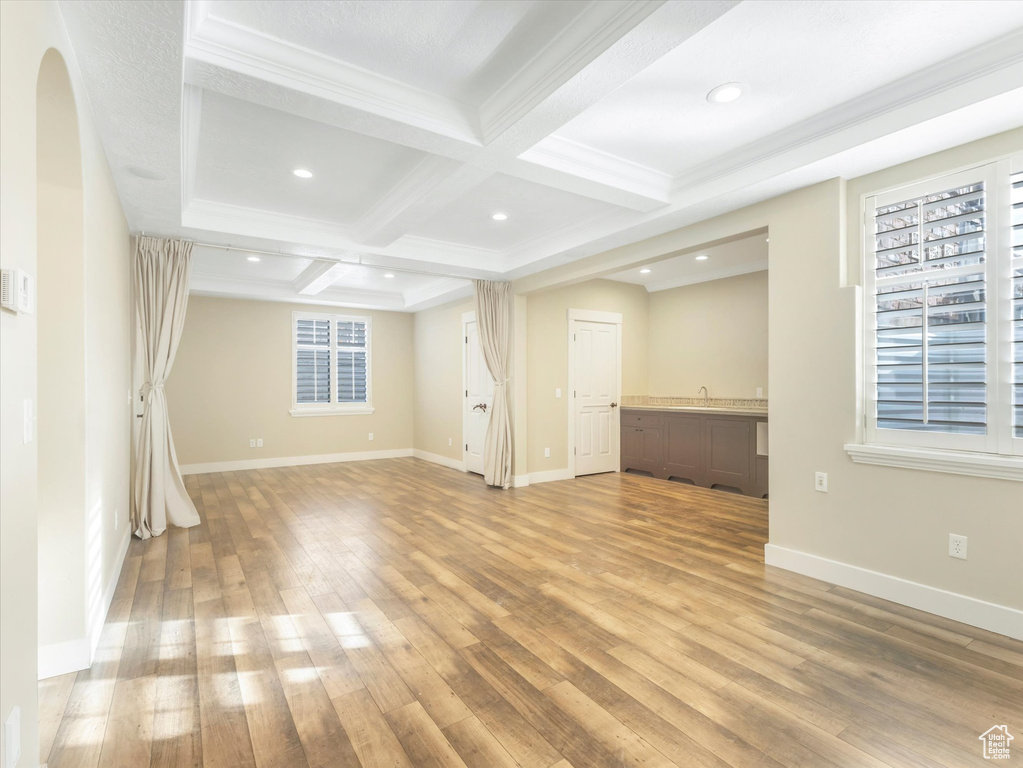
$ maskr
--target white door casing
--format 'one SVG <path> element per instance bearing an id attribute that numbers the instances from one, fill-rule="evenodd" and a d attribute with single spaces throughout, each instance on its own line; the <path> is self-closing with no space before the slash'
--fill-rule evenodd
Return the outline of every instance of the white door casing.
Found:
<path id="1" fill-rule="evenodd" d="M 481 350 L 478 335 L 478 329 L 474 312 L 463 314 L 464 362 L 463 440 L 464 454 L 465 471 L 484 474 L 483 448 L 493 404 L 494 385 Z"/>
<path id="2" fill-rule="evenodd" d="M 619 448 L 620 436 L 619 408 L 621 387 L 621 318 L 620 314 L 577 310 L 569 310 L 569 383 L 572 396 L 569 429 L 569 467 L 573 476 L 618 471 L 620 464 Z"/>

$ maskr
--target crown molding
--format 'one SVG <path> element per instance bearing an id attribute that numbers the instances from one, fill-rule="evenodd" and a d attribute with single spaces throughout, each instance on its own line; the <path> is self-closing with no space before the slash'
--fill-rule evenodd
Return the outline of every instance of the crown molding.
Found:
<path id="1" fill-rule="evenodd" d="M 200 132 L 203 97 L 202 89 L 183 83 L 181 98 L 181 209 L 185 210 L 193 200 L 198 161 L 198 148 Z"/>
<path id="2" fill-rule="evenodd" d="M 469 279 L 443 278 L 418 288 L 404 292 L 405 308 L 409 311 L 417 311 L 461 297 L 471 295 L 473 290 L 473 282 Z"/>
<path id="3" fill-rule="evenodd" d="M 219 18 L 212 13 L 208 0 L 191 3 L 186 20 L 184 51 L 187 77 L 190 62 L 198 62 L 321 98 L 365 112 L 474 145 L 480 145 L 478 116 L 472 107 L 426 91 Z"/>
<path id="4" fill-rule="evenodd" d="M 554 134 L 520 155 L 518 159 L 576 177 L 584 179 L 618 190 L 628 192 L 639 198 L 643 204 L 635 206 L 635 210 L 649 211 L 668 203 L 674 179 L 668 174 L 626 159 Z"/>
<path id="5" fill-rule="evenodd" d="M 401 179 L 360 218 L 355 227 L 359 241 L 381 245 L 388 245 L 396 238 L 385 231 L 389 225 L 395 222 L 401 214 L 408 210 L 460 167 L 459 162 L 436 155 L 428 155 Z"/>
<path id="6" fill-rule="evenodd" d="M 532 111 L 546 98 L 578 73 L 663 4 L 658 0 L 643 0 L 639 2 L 628 2 L 624 0 L 592 0 L 579 15 L 500 87 L 481 105 L 479 113 L 484 144 L 489 143 Z"/>

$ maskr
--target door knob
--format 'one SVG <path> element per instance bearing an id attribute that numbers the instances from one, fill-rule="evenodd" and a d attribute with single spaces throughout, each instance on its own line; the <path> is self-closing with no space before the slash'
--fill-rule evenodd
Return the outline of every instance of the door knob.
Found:
<path id="1" fill-rule="evenodd" d="M 611 408 L 616 408 L 618 404 L 616 402 L 612 402 L 610 405 Z"/>
<path id="2" fill-rule="evenodd" d="M 474 405 L 472 409 L 472 410 L 481 409 L 485 414 L 487 410 L 487 404 L 485 403 L 479 403 L 475 405 Z"/>

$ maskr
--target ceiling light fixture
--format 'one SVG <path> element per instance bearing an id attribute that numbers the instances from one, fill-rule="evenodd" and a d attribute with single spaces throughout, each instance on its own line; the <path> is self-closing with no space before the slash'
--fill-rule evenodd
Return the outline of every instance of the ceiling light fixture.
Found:
<path id="1" fill-rule="evenodd" d="M 396 276 L 392 273 L 386 273 L 385 272 L 384 277 L 388 279 L 392 279 Z"/>
<path id="2" fill-rule="evenodd" d="M 492 215 L 492 219 L 496 221 L 505 221 L 508 217 L 506 213 L 501 212 L 497 212 Z"/>
<path id="3" fill-rule="evenodd" d="M 704 261 L 708 259 L 708 255 L 704 254 L 702 254 L 695 257 L 695 260 L 700 261 Z"/>
<path id="4" fill-rule="evenodd" d="M 719 104 L 725 104 L 734 102 L 744 95 L 746 89 L 741 83 L 731 82 L 717 86 L 708 93 L 707 100 L 712 103 Z"/>
<path id="5" fill-rule="evenodd" d="M 644 268 L 639 270 L 641 275 L 642 274 L 649 274 L 652 270 L 648 268 Z"/>
<path id="6" fill-rule="evenodd" d="M 251 255 L 247 257 L 247 261 L 252 262 L 260 262 L 260 256 Z"/>
<path id="7" fill-rule="evenodd" d="M 301 178 L 306 179 L 312 178 L 313 175 L 311 171 L 301 168 L 297 168 L 293 170 L 293 174 L 297 177 Z"/>

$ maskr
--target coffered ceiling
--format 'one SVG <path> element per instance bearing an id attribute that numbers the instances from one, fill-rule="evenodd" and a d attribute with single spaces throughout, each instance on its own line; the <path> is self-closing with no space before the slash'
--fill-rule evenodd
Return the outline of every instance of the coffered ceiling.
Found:
<path id="1" fill-rule="evenodd" d="M 119 3 L 96 0 L 62 0 L 61 5 L 129 223 L 135 231 L 187 237 L 214 247 L 197 247 L 192 290 L 211 294 L 413 310 L 469 294 L 471 277 L 518 278 L 837 175 L 856 175 L 1023 124 L 1023 2 L 863 2 L 676 0 L 671 2 L 463 0 L 345 2 L 206 0 Z M 728 81 L 742 83 L 743 97 L 730 105 L 708 103 L 707 92 Z"/>

